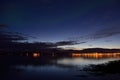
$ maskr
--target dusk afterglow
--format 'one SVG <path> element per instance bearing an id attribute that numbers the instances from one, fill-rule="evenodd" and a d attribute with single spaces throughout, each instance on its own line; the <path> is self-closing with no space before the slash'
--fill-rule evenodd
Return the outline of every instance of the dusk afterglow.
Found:
<path id="1" fill-rule="evenodd" d="M 11 0 L 13 1 L 5 0 L 0 0 L 0 5 L 2 13 L 0 13 L 0 24 L 4 24 L 9 26 L 8 31 L 17 32 L 21 33 L 26 36 L 28 37 L 28 42 L 53 42 L 66 41 L 73 40 L 71 41 L 76 41 L 79 43 L 84 42 L 86 43 L 80 44 L 67 46 L 69 47 L 73 47 L 77 49 L 86 48 L 102 47 L 105 48 L 120 48 L 119 44 L 120 38 L 120 26 L 120 11 L 119 0 L 92 0 L 94 1 L 86 0 L 37 0 Z"/>
<path id="2" fill-rule="evenodd" d="M 120 0 L 0 0 L 0 80 L 120 80 Z"/>

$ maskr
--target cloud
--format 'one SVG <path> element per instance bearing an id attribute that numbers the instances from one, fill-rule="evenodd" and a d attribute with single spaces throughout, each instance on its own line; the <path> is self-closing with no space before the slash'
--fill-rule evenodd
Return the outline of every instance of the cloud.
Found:
<path id="1" fill-rule="evenodd" d="M 0 43 L 2 44 L 12 42 L 18 42 L 19 44 L 19 41 L 23 41 L 28 39 L 28 37 L 32 37 L 33 36 L 28 36 L 21 33 L 15 32 L 6 32 L 5 30 L 1 30 L 3 31 L 0 31 Z M 66 41 L 52 42 L 34 42 L 29 44 L 32 44 L 34 46 L 41 47 L 39 46 L 46 48 L 54 47 L 63 46 L 69 45 L 82 44 L 86 42 L 81 42 L 79 43 L 76 41 L 64 40 Z M 0 29 L 4 27 L 6 27 L 6 25 L 0 25 L 1 26 Z M 23 43 L 26 44 L 28 43 Z"/>
<path id="2" fill-rule="evenodd" d="M 59 42 L 54 43 L 58 46 L 71 45 L 80 44 L 75 41 L 61 41 Z"/>
<path id="3" fill-rule="evenodd" d="M 72 40 L 80 42 L 80 41 L 87 42 L 90 40 L 95 40 L 104 38 L 111 37 L 117 35 L 119 35 L 120 33 L 120 26 L 118 25 L 113 26 L 112 24 L 112 26 L 98 30 L 93 33 L 82 36 L 74 37 L 69 38 L 67 39 Z"/>
<path id="4" fill-rule="evenodd" d="M 40 48 L 40 46 L 45 47 L 49 47 L 49 48 L 61 46 L 67 46 L 71 45 L 82 44 L 86 42 L 77 43 L 79 42 L 73 41 L 61 41 L 57 42 L 53 43 L 55 42 L 36 42 L 32 44 L 37 45 L 39 45 Z"/>
<path id="5" fill-rule="evenodd" d="M 4 33 L 0 33 L 0 43 L 5 42 L 11 42 L 15 41 L 26 40 L 28 38 L 26 37 L 21 35 L 15 34 L 11 34 L 6 32 Z"/>
<path id="6" fill-rule="evenodd" d="M 66 46 L 71 45 L 80 44 L 74 41 L 60 41 L 58 42 L 41 42 L 27 43 L 23 43 L 26 44 L 31 44 L 32 47 L 40 48 L 41 49 L 46 49 L 53 48 L 60 49 L 58 47 L 62 46 Z"/>
<path id="7" fill-rule="evenodd" d="M 99 39 L 109 37 L 120 34 L 120 27 L 112 27 L 104 29 L 103 29 L 96 32 L 91 35 L 91 38 L 95 39 Z"/>
<path id="8" fill-rule="evenodd" d="M 11 32 L 7 32 L 4 30 L 3 29 L 3 28 L 8 26 L 1 24 L 0 25 L 0 43 L 3 44 L 1 43 L 6 43 L 15 41 L 26 40 L 28 38 L 25 36 L 21 35 L 17 33 Z"/>
<path id="9" fill-rule="evenodd" d="M 77 42 L 73 41 L 61 41 L 57 42 L 53 43 L 55 42 L 34 42 L 33 44 L 42 46 L 43 47 L 56 47 L 60 46 L 73 45 L 77 44 Z"/>
<path id="10" fill-rule="evenodd" d="M 79 44 L 83 44 L 88 42 L 86 41 L 82 42 L 79 42 Z"/>
<path id="11" fill-rule="evenodd" d="M 105 42 L 112 42 L 112 40 L 105 40 Z"/>

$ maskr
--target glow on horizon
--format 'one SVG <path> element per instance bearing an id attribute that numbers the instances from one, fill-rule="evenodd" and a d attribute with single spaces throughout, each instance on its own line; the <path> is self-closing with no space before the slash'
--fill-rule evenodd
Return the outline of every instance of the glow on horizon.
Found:
<path id="1" fill-rule="evenodd" d="M 66 50 L 72 49 L 73 50 L 82 50 L 88 48 L 101 48 L 114 49 L 120 49 L 120 48 L 119 44 L 118 46 L 114 45 L 108 45 L 110 46 L 104 45 L 98 46 L 100 45 L 92 46 L 80 45 L 70 45 L 68 46 L 60 46 L 57 48 L 62 48 Z"/>

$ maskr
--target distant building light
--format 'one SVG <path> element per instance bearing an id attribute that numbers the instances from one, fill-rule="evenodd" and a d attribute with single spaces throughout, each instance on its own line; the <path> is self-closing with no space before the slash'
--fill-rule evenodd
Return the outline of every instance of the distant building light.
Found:
<path id="1" fill-rule="evenodd" d="M 33 53 L 33 57 L 37 58 L 38 57 L 41 55 L 38 53 Z"/>

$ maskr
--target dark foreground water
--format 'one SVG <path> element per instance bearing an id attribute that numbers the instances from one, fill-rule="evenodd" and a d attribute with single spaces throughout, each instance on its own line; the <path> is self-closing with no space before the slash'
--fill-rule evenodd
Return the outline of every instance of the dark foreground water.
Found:
<path id="1" fill-rule="evenodd" d="M 8 55 L 10 56 L 0 56 L 0 80 L 120 80 L 120 74 L 116 73 L 116 74 L 96 75 L 89 71 L 85 71 L 84 68 L 87 67 L 89 68 L 91 64 L 92 65 L 105 64 L 110 62 L 111 61 L 115 61 L 120 60 L 120 58 L 119 57 L 115 57 L 113 56 L 100 58 L 90 57 L 86 56 L 88 57 L 55 57 L 37 57 L 19 56 L 12 56 Z"/>

